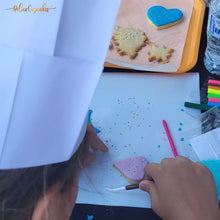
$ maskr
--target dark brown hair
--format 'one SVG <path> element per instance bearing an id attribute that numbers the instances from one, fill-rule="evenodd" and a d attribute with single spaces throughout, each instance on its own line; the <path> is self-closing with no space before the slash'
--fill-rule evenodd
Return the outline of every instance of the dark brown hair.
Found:
<path id="1" fill-rule="evenodd" d="M 49 188 L 54 184 L 58 182 L 61 183 L 60 193 L 64 192 L 70 188 L 73 182 L 74 175 L 78 172 L 81 167 L 82 158 L 86 149 L 87 143 L 87 138 L 85 137 L 79 148 L 69 160 L 65 162 L 42 166 L 29 168 L 20 169 L 4 170 L 0 170 L 0 220 L 24 220 L 31 219 L 33 212 L 35 206 L 38 201 Z"/>

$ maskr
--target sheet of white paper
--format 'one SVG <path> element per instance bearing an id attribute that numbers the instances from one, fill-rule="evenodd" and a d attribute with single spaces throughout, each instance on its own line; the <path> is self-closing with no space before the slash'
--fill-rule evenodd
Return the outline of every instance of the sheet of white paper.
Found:
<path id="1" fill-rule="evenodd" d="M 219 145 L 220 141 L 220 128 L 217 128 L 208 132 L 193 138 L 189 141 L 200 160 L 209 160 L 220 159 L 220 149 Z"/>
<path id="2" fill-rule="evenodd" d="M 159 162 L 165 157 L 174 157 L 162 124 L 162 120 L 165 119 L 168 125 L 179 155 L 183 155 L 195 161 L 197 158 L 194 152 L 190 146 L 185 136 L 185 131 L 188 131 L 195 127 L 198 128 L 199 122 L 196 117 L 192 117 L 192 112 L 194 116 L 200 116 L 200 111 L 193 109 L 188 110 L 184 106 L 185 101 L 195 102 L 199 103 L 200 99 L 199 88 L 199 73 L 189 73 L 176 76 L 172 75 L 143 73 L 138 74 L 126 73 L 103 73 L 97 88 L 90 107 L 93 111 L 92 119 L 93 125 L 101 130 L 99 136 L 109 148 L 109 153 L 98 153 L 96 162 L 82 172 L 80 179 L 78 199 L 76 203 L 83 203 L 118 206 L 150 207 L 150 198 L 148 194 L 139 190 L 126 191 L 122 192 L 110 192 L 104 187 L 115 188 L 129 184 L 125 178 L 115 169 L 112 166 L 114 161 L 123 159 L 134 156 L 140 155 L 144 156 L 151 162 Z"/>

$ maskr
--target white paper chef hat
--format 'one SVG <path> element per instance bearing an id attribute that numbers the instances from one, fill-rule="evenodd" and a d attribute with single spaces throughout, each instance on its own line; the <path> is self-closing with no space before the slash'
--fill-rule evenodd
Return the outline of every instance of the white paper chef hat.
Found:
<path id="1" fill-rule="evenodd" d="M 86 126 L 86 117 L 90 102 L 103 69 L 103 65 L 117 14 L 120 4 L 120 0 L 46 0 L 32 0 L 27 2 L 2 0 L 0 4 L 0 169 L 22 168 L 60 162 L 68 160 L 77 149 L 85 134 Z"/>

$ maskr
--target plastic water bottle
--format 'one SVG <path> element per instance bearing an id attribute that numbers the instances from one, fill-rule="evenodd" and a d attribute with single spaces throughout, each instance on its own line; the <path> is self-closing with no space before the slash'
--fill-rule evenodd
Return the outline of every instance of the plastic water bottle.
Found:
<path id="1" fill-rule="evenodd" d="M 205 2 L 207 7 L 209 7 L 209 5 L 211 1 L 212 0 L 204 0 L 204 2 Z"/>
<path id="2" fill-rule="evenodd" d="M 212 0 L 209 6 L 209 14 L 207 30 L 207 47 L 205 52 L 204 63 L 205 66 L 207 70 L 211 73 L 215 74 L 220 75 L 220 0 Z"/>

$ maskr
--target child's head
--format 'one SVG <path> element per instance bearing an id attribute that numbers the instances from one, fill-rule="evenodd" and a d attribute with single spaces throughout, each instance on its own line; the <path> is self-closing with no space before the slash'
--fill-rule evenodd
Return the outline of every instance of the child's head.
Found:
<path id="1" fill-rule="evenodd" d="M 0 170 L 0 220 L 68 220 L 75 202 L 78 190 L 78 179 L 80 170 L 84 167 L 92 163 L 95 159 L 95 154 L 88 149 L 105 151 L 106 153 L 108 149 L 102 141 L 98 137 L 92 125 L 88 123 L 86 133 L 84 138 L 78 149 L 69 160 L 64 162 L 42 166 L 22 169 L 4 170 Z"/>
<path id="2" fill-rule="evenodd" d="M 36 167 L 20 169 L 6 170 L 0 170 L 0 220 L 31 220 L 35 209 L 41 198 L 43 198 L 52 188 L 52 191 L 57 193 L 59 192 L 61 196 L 70 191 L 74 187 L 77 193 L 77 189 L 78 175 L 82 165 L 83 158 L 87 149 L 87 138 L 85 137 L 79 148 L 73 156 L 68 161 L 60 163 Z M 74 203 L 70 205 L 73 207 Z"/>

